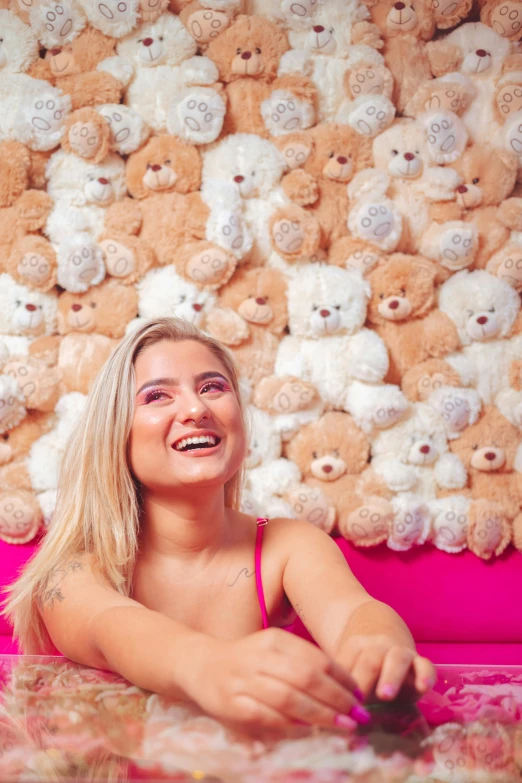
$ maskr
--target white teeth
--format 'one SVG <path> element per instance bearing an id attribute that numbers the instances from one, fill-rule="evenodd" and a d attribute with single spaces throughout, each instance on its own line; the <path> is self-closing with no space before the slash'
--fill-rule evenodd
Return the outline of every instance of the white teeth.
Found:
<path id="1" fill-rule="evenodd" d="M 206 436 L 201 436 L 186 438 L 180 441 L 175 444 L 175 450 L 183 450 L 188 446 L 198 444 L 207 443 L 212 446 L 216 445 L 217 441 L 217 437 L 210 435 L 204 435 Z"/>

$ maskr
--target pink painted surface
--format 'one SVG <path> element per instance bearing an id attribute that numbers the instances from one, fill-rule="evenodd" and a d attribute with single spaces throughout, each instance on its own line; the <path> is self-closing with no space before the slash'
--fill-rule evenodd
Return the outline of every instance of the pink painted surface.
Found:
<path id="1" fill-rule="evenodd" d="M 522 602 L 518 599 L 522 593 L 522 554 L 512 549 L 493 562 L 484 562 L 469 552 L 451 556 L 427 546 L 405 553 L 396 553 L 383 546 L 367 550 L 355 548 L 343 539 L 335 539 L 356 576 L 372 596 L 389 604 L 404 618 L 419 645 L 420 651 L 438 663 L 522 664 Z M 35 545 L 11 546 L 0 541 L 0 588 L 11 582 L 35 549 Z M 0 616 L 0 652 L 14 652 L 9 625 Z M 293 631 L 306 637 L 306 633 L 299 621 Z"/>

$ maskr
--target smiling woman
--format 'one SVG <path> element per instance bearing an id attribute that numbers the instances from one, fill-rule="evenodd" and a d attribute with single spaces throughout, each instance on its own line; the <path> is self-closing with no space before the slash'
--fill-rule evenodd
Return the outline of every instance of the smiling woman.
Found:
<path id="1" fill-rule="evenodd" d="M 235 365 L 225 348 L 183 320 L 164 318 L 146 322 L 122 340 L 97 377 L 82 419 L 73 433 L 64 458 L 55 518 L 43 544 L 12 587 L 4 612 L 14 621 L 15 632 L 25 652 L 48 652 L 54 644 L 63 654 L 80 663 L 115 671 L 147 690 L 194 701 L 212 715 L 244 725 L 282 727 L 299 722 L 350 729 L 370 716 L 360 703 L 371 692 L 384 699 L 394 698 L 403 684 L 422 694 L 435 682 L 432 664 L 417 654 L 409 631 L 392 609 L 370 598 L 352 574 L 339 550 L 327 535 L 308 523 L 289 519 L 256 519 L 238 511 L 243 466 L 247 450 L 247 433 Z M 279 629 L 290 601 L 319 646 Z"/>

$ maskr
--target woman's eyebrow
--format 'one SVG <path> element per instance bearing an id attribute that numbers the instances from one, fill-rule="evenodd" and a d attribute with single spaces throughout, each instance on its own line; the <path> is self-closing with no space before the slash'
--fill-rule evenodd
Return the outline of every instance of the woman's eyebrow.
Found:
<path id="1" fill-rule="evenodd" d="M 165 385 L 166 386 L 174 386 L 180 383 L 178 379 L 171 377 L 164 377 L 153 379 L 144 383 L 139 389 L 136 394 L 139 395 L 144 390 L 149 387 Z M 219 378 L 228 383 L 227 378 L 217 371 L 207 371 L 194 376 L 195 383 L 199 383 L 204 380 L 207 380 L 211 378 Z"/>

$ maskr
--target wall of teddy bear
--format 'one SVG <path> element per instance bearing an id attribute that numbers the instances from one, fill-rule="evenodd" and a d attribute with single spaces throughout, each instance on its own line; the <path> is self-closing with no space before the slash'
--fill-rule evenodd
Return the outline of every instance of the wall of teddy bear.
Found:
<path id="1" fill-rule="evenodd" d="M 301 517 L 362 547 L 386 544 L 399 552 L 424 544 L 454 554 L 467 548 L 486 560 L 522 542 L 522 0 L 59 0 L 0 0 L 0 539 L 11 544 L 28 543 L 52 524 L 59 468 L 68 435 L 78 422 L 93 378 L 118 341 L 147 317 L 175 315 L 189 320 L 228 345 L 240 368 L 252 429 L 243 510 L 260 515 Z"/>

